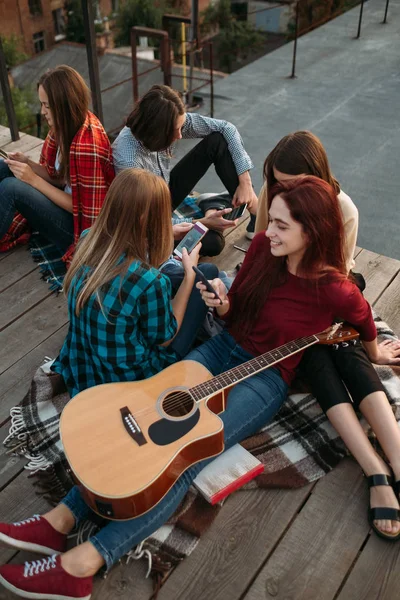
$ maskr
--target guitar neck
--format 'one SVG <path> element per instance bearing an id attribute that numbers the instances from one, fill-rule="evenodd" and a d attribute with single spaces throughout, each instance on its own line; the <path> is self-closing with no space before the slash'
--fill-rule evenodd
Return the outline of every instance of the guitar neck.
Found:
<path id="1" fill-rule="evenodd" d="M 311 335 L 290 342 L 256 357 L 205 382 L 193 387 L 188 390 L 196 401 L 199 402 L 217 392 L 236 384 L 245 379 L 260 372 L 301 351 L 319 342 L 319 338 L 315 335 Z"/>

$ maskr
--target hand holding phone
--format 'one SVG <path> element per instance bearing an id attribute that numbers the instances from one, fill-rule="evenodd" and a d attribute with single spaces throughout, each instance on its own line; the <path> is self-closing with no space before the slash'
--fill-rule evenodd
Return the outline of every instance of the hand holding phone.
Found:
<path id="1" fill-rule="evenodd" d="M 237 219 L 238 218 L 242 217 L 246 209 L 247 205 L 247 203 L 246 203 L 232 209 L 232 211 L 228 213 L 223 216 L 224 219 L 232 221 Z"/>
<path id="2" fill-rule="evenodd" d="M 216 291 L 207 279 L 201 270 L 197 267 L 193 266 L 193 269 L 200 280 L 205 286 L 207 290 L 209 292 L 214 294 L 215 298 L 219 301 L 222 306 L 223 302 L 219 296 Z"/>
<path id="3" fill-rule="evenodd" d="M 189 254 L 201 240 L 208 231 L 208 228 L 200 222 L 197 222 L 181 241 L 178 245 L 174 250 L 174 252 L 178 257 L 182 259 L 182 251 L 185 247 L 188 253 Z"/>

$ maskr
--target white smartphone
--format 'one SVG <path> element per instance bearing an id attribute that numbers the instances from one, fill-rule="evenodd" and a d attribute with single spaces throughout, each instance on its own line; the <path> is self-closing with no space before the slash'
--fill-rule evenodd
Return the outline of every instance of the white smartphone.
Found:
<path id="1" fill-rule="evenodd" d="M 182 251 L 184 247 L 189 254 L 201 240 L 207 232 L 208 228 L 198 221 L 180 242 L 174 250 L 174 254 L 175 254 L 180 258 L 182 258 Z"/>
<path id="2" fill-rule="evenodd" d="M 0 149 L 0 157 L 5 158 L 3 159 L 8 159 L 8 155 L 7 152 L 2 149 Z"/>

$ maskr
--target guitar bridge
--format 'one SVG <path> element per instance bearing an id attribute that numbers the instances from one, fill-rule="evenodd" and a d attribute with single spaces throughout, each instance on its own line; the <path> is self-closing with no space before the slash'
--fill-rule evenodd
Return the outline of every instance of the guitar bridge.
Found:
<path id="1" fill-rule="evenodd" d="M 128 407 L 126 406 L 120 409 L 123 424 L 127 432 L 138 445 L 141 446 L 147 443 L 147 441 L 136 420 L 133 416 Z"/>

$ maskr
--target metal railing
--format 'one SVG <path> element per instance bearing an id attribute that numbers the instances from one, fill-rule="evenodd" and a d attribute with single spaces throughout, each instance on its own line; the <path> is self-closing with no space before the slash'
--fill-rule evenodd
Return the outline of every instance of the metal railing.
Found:
<path id="1" fill-rule="evenodd" d="M 171 23 L 191 26 L 193 18 L 184 16 L 172 14 L 164 14 L 162 22 L 164 29 L 168 32 L 170 47 L 171 51 L 171 41 L 179 41 L 182 47 L 182 53 L 174 52 L 174 59 L 181 60 L 182 75 L 178 73 L 171 73 L 171 76 L 183 80 L 183 92 L 188 110 L 195 107 L 194 93 L 207 85 L 210 85 L 210 116 L 214 117 L 214 75 L 213 42 L 210 40 L 201 41 L 198 25 L 191 33 L 190 40 L 186 41 L 186 35 L 182 36 L 182 31 L 180 40 L 172 40 L 171 36 L 170 27 Z M 197 56 L 202 63 L 205 53 L 208 49 L 209 78 L 201 77 L 194 75 L 195 61 Z M 201 82 L 197 87 L 193 87 L 194 82 Z M 189 87 L 185 89 L 187 80 L 190 81 Z M 187 64 L 189 64 L 189 76 L 187 73 Z"/>
<path id="2" fill-rule="evenodd" d="M 11 138 L 13 142 L 19 140 L 19 135 L 18 128 L 11 92 L 8 76 L 8 73 L 4 54 L 2 42 L 0 36 L 0 73 L 1 87 L 7 115 L 8 123 L 10 130 Z"/>
<path id="3" fill-rule="evenodd" d="M 170 86 L 171 84 L 171 64 L 169 38 L 167 31 L 154 29 L 145 27 L 135 27 L 137 26 L 131 28 L 131 34 L 130 38 L 131 44 L 132 66 L 133 99 L 135 103 L 139 98 L 139 87 L 138 79 L 139 75 L 143 75 L 159 68 L 158 65 L 147 70 L 139 74 L 137 66 L 137 39 L 140 35 L 148 37 L 155 38 L 160 40 L 160 66 L 163 73 L 164 84 Z"/>
<path id="4" fill-rule="evenodd" d="M 356 39 L 359 39 L 361 35 L 361 31 L 363 15 L 363 11 L 365 2 L 365 0 L 361 0 L 360 5 L 360 10 L 359 17 L 358 28 L 356 36 Z M 383 21 L 382 19 L 381 24 L 386 24 L 387 22 L 387 18 L 390 0 L 386 0 L 386 2 L 384 16 Z"/>
<path id="5" fill-rule="evenodd" d="M 131 35 L 132 57 L 132 77 L 102 90 L 100 88 L 100 83 L 92 5 L 91 0 L 81 0 L 83 12 L 86 40 L 86 46 L 93 106 L 94 111 L 103 122 L 103 117 L 101 93 L 132 79 L 134 100 L 138 100 L 138 77 L 158 68 L 157 66 L 139 74 L 137 70 L 136 47 L 137 35 L 142 34 L 161 38 L 160 62 L 165 84 L 170 86 L 172 78 L 170 43 L 166 23 L 173 20 L 190 24 L 191 18 L 174 15 L 165 15 L 163 24 L 164 30 L 154 30 L 147 28 L 134 27 Z M 3 48 L 0 37 L 0 82 L 6 110 L 11 139 L 15 141 L 19 139 L 18 126 L 14 109 Z M 190 53 L 196 53 L 209 46 L 210 76 L 209 81 L 192 75 L 191 84 L 191 93 L 209 83 L 211 88 L 211 111 L 212 117 L 214 112 L 214 98 L 213 57 L 212 43 L 209 41 L 202 43 L 197 39 L 191 41 Z M 342 10 L 300 31 L 300 5 L 307 0 L 295 0 L 295 14 L 292 67 L 290 78 L 296 78 L 297 42 L 298 38 L 345 11 Z M 356 39 L 360 39 L 365 0 L 360 0 L 360 9 Z M 294 4 L 293 0 L 288 0 L 267 8 L 251 11 L 250 14 L 271 10 L 283 5 Z M 390 0 L 386 0 L 382 24 L 386 24 L 388 15 Z M 193 88 L 194 79 L 204 82 L 197 87 Z M 175 73 L 173 77 L 183 77 Z"/>
<path id="6" fill-rule="evenodd" d="M 346 12 L 346 10 L 341 9 L 333 14 L 327 15 L 327 17 L 313 24 L 299 32 L 299 22 L 300 6 L 301 4 L 309 1 L 310 0 L 296 0 L 295 17 L 295 28 L 293 52 L 292 65 L 292 70 L 290 78 L 295 78 L 297 51 L 297 42 L 298 38 L 334 18 Z M 357 33 L 354 39 L 359 39 L 361 34 L 361 29 L 365 0 L 360 0 L 360 9 L 358 27 Z M 387 23 L 387 17 L 390 0 L 386 0 L 385 12 L 382 24 Z"/>

